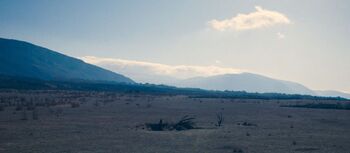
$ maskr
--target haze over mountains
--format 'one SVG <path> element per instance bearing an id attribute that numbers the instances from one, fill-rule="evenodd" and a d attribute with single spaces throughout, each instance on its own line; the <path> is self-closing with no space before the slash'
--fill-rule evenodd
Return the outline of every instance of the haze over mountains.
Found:
<path id="1" fill-rule="evenodd" d="M 134 83 L 134 81 L 124 76 L 108 70 L 99 67 L 91 64 L 86 63 L 81 60 L 71 57 L 62 54 L 48 49 L 25 42 L 21 41 L 0 38 L 0 75 L 12 76 L 19 77 L 26 77 L 39 79 L 46 80 L 59 80 L 63 81 L 76 80 L 104 81 L 120 82 L 127 83 Z"/>
<path id="2" fill-rule="evenodd" d="M 313 96 L 314 92 L 306 87 L 300 84 L 292 82 L 273 79 L 264 76 L 251 73 L 241 73 L 239 74 L 228 74 L 220 75 L 205 77 L 198 77 L 182 80 L 176 83 L 178 86 L 185 87 L 194 87 L 212 90 L 231 90 L 238 91 L 257 92 L 261 93 L 268 92 L 276 92 L 292 94 L 308 94 Z"/>
<path id="3" fill-rule="evenodd" d="M 337 91 L 328 91 L 312 90 L 308 88 L 301 84 L 289 81 L 274 79 L 264 76 L 256 74 L 250 73 L 242 73 L 238 74 L 228 74 L 220 75 L 205 77 L 197 77 L 178 81 L 172 84 L 181 87 L 193 87 L 211 90 L 225 90 L 242 91 L 264 93 L 276 93 L 299 94 L 320 96 L 330 96 L 335 97 L 339 96 L 341 97 L 350 98 L 350 94 L 345 93 Z"/>

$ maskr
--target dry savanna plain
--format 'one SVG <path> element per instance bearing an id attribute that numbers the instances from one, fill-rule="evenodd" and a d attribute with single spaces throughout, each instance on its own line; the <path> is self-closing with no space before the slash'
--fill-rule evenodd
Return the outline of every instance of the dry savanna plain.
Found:
<path id="1" fill-rule="evenodd" d="M 101 92 L 83 91 L 33 91 L 3 90 L 0 93 L 0 153 L 7 153 L 154 153 L 274 153 L 350 153 L 350 110 L 302 108 L 292 107 L 280 107 L 284 105 L 289 105 L 315 103 L 345 103 L 349 104 L 349 101 L 321 100 L 274 100 L 211 98 L 195 98 L 183 95 L 150 95 L 138 93 Z"/>

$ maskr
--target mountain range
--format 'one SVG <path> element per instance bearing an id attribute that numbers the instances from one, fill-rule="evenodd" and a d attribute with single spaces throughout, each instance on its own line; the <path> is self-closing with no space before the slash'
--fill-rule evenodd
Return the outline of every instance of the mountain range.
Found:
<path id="1" fill-rule="evenodd" d="M 15 78 L 19 77 L 24 78 L 30 78 L 48 81 L 89 81 L 108 82 L 134 84 L 135 82 L 131 79 L 123 75 L 85 62 L 79 59 L 62 54 L 43 47 L 38 46 L 27 42 L 9 39 L 0 38 L 0 77 L 12 80 L 11 77 Z M 180 87 L 200 88 L 210 90 L 220 90 L 241 91 L 263 93 L 277 93 L 296 94 L 320 96 L 330 96 L 334 97 L 339 96 L 350 99 L 350 94 L 334 91 L 314 91 L 298 83 L 275 79 L 260 75 L 251 73 L 227 74 L 204 77 L 197 77 L 186 79 L 176 80 L 170 76 L 166 76 L 160 77 L 152 73 L 143 75 L 152 78 L 164 78 L 166 79 L 161 79 L 164 84 Z M 152 84 L 156 82 L 148 82 Z"/>

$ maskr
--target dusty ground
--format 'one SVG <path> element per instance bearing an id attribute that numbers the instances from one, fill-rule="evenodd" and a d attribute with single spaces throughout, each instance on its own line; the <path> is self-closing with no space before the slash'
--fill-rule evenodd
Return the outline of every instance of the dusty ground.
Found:
<path id="1" fill-rule="evenodd" d="M 225 99 L 195 99 L 184 96 L 152 96 L 136 94 L 126 94 L 95 92 L 66 92 L 58 91 L 36 92 L 1 91 L 0 96 L 4 111 L 0 111 L 0 153 L 7 153 L 127 153 L 170 153 L 174 152 L 189 153 L 231 153 L 235 152 L 254 153 L 263 153 L 268 152 L 279 153 L 302 152 L 329 153 L 349 153 L 350 147 L 350 110 L 331 110 L 298 108 L 278 107 L 282 104 L 307 103 L 312 101 L 253 100 Z M 160 120 L 175 122 L 185 115 L 196 116 L 195 122 L 200 129 L 196 129 L 184 131 L 151 131 L 142 128 L 145 123 L 156 122 Z M 36 109 L 38 120 L 32 120 L 33 110 L 25 110 L 26 120 L 22 120 L 24 111 L 15 109 L 19 104 L 31 102 L 37 103 Z M 221 112 L 225 120 L 222 127 L 215 127 L 216 114 Z M 78 107 L 72 109 L 72 103 L 79 103 Z M 252 124 L 249 126 L 241 124 L 245 122 Z M 49 102 L 51 105 L 42 105 Z M 324 101 L 328 103 L 334 103 L 331 101 Z"/>

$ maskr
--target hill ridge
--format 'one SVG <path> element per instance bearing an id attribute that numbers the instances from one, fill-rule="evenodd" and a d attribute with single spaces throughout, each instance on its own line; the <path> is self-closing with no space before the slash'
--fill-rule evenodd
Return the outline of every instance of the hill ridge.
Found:
<path id="1" fill-rule="evenodd" d="M 36 78 L 46 80 L 68 80 L 75 79 L 101 81 L 110 81 L 130 83 L 134 83 L 134 81 L 120 74 L 99 67 L 85 62 L 79 59 L 72 57 L 66 55 L 28 42 L 19 40 L 11 39 L 0 38 L 0 74 L 4 75 L 13 76 L 19 76 Z"/>

